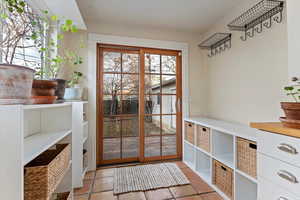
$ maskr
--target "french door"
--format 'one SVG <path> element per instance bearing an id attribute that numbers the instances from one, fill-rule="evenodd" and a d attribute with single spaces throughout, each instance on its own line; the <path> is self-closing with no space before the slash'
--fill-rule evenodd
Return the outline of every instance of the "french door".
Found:
<path id="1" fill-rule="evenodd" d="M 108 164 L 130 162 L 138 161 L 143 162 L 177 158 L 181 157 L 182 152 L 181 133 L 182 120 L 181 103 L 182 92 L 181 81 L 181 53 L 177 51 L 131 47 L 98 44 L 98 59 L 97 100 L 97 164 Z"/>

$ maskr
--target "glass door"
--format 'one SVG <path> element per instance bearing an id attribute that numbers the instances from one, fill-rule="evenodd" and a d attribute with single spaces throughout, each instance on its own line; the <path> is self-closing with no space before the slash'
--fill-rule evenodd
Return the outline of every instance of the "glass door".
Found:
<path id="1" fill-rule="evenodd" d="M 109 46 L 100 46 L 98 49 L 98 55 L 97 110 L 97 130 L 98 134 L 97 151 L 97 164 L 108 164 L 138 161 L 143 162 L 167 159 L 180 158 L 182 150 L 181 143 L 181 125 L 182 121 L 181 104 L 181 54 L 177 51 Z"/>
<path id="2" fill-rule="evenodd" d="M 100 111 L 100 118 L 102 118 L 102 123 L 100 120 L 102 134 L 100 139 L 101 147 L 101 153 L 100 158 L 102 164 L 119 163 L 124 162 L 137 161 L 139 153 L 139 123 L 138 119 L 139 109 L 139 51 L 124 50 L 118 49 L 102 48 L 101 51 L 102 65 L 103 63 L 101 78 L 100 97 L 102 105 Z"/>
<path id="3" fill-rule="evenodd" d="M 144 50 L 144 88 L 143 92 L 144 100 L 144 115 L 142 123 L 143 128 L 141 137 L 144 137 L 144 156 L 143 160 L 147 161 L 168 159 L 180 157 L 181 153 L 181 76 L 180 78 L 181 70 L 180 64 L 181 60 L 180 53 L 176 51 L 158 50 Z"/>

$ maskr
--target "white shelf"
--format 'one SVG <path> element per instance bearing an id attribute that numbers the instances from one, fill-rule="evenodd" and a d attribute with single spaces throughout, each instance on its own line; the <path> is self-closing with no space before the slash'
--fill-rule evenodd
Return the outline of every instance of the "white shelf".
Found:
<path id="1" fill-rule="evenodd" d="M 236 172 L 240 175 L 246 178 L 254 183 L 257 183 L 257 179 L 252 177 L 249 175 L 243 172 L 238 169 L 236 169 Z"/>
<path id="2" fill-rule="evenodd" d="M 54 108 L 65 107 L 73 105 L 70 103 L 61 103 L 59 104 L 45 104 L 29 105 L 24 105 L 23 108 L 24 106 L 24 110 L 39 109 L 45 109 Z"/>
<path id="3" fill-rule="evenodd" d="M 232 135 L 254 141 L 257 141 L 257 137 L 260 132 L 261 134 L 261 131 L 249 127 L 249 126 L 241 124 L 236 123 L 226 122 L 225 121 L 208 118 L 202 117 L 188 117 L 190 118 L 186 118 L 183 120 L 190 122 L 204 126 L 218 131 Z"/>
<path id="4" fill-rule="evenodd" d="M 87 126 L 88 125 L 88 121 L 83 121 L 83 126 Z"/>
<path id="5" fill-rule="evenodd" d="M 82 174 L 82 178 L 83 180 L 87 172 L 88 168 L 88 166 L 86 166 L 83 171 Z"/>
<path id="6" fill-rule="evenodd" d="M 88 136 L 87 136 L 83 138 L 83 144 L 87 142 L 88 138 Z"/>
<path id="7" fill-rule="evenodd" d="M 43 152 L 45 151 L 70 134 L 72 130 L 68 130 L 66 131 L 55 132 L 45 133 L 39 133 L 28 137 L 24 139 L 24 156 L 23 165 L 27 164 Z"/>
<path id="8" fill-rule="evenodd" d="M 232 169 L 234 169 L 234 163 L 233 159 L 234 161 L 233 154 L 231 153 L 227 153 L 229 154 L 221 154 L 213 156 L 212 157 L 216 160 L 226 165 Z"/>

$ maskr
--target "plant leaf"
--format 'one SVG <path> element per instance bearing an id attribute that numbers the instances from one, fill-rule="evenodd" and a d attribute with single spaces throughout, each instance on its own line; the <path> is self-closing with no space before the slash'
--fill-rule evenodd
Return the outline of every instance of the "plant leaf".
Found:
<path id="1" fill-rule="evenodd" d="M 285 89 L 283 90 L 290 91 L 294 90 L 294 87 L 290 86 L 288 86 L 283 88 Z"/>
<path id="2" fill-rule="evenodd" d="M 65 22 L 65 24 L 71 26 L 73 23 L 73 21 L 69 19 L 68 18 Z"/>
<path id="3" fill-rule="evenodd" d="M 52 21 L 57 21 L 58 19 L 59 18 L 55 15 L 51 16 L 51 18 Z"/>

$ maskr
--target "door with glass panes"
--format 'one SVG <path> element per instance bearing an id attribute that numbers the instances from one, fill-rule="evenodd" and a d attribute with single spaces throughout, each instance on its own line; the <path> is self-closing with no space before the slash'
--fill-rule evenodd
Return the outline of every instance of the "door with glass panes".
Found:
<path id="1" fill-rule="evenodd" d="M 139 161 L 143 162 L 156 160 L 173 159 L 181 157 L 181 125 L 182 121 L 181 102 L 182 91 L 181 90 L 181 54 L 177 51 L 107 45 L 98 45 L 98 62 L 97 97 L 97 128 L 98 132 L 97 149 L 97 164 L 109 164 Z"/>

